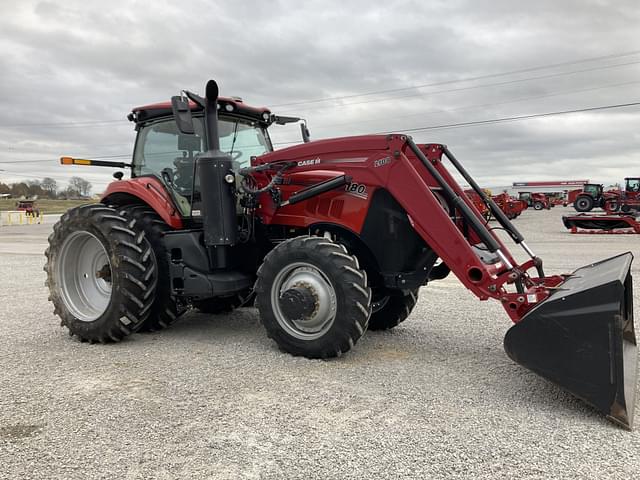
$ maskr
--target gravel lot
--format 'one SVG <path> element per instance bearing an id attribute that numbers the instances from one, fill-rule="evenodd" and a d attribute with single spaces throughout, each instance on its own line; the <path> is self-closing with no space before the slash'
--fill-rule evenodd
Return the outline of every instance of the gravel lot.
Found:
<path id="1" fill-rule="evenodd" d="M 0 478 L 463 478 L 639 478 L 640 469 L 640 425 L 633 433 L 620 429 L 576 399 L 509 360 L 502 348 L 502 338 L 511 324 L 498 302 L 480 302 L 452 276 L 422 289 L 419 304 L 407 322 L 390 333 L 368 332 L 352 352 L 333 361 L 312 361 L 283 354 L 266 337 L 252 308 L 217 317 L 191 313 L 172 328 L 159 333 L 134 335 L 116 345 L 87 345 L 69 337 L 53 314 L 44 285 L 43 252 L 51 225 L 0 227 Z M 560 216 L 573 210 L 558 207 L 547 212 L 526 211 L 515 221 L 528 238 L 528 243 L 545 261 L 547 273 L 564 273 L 590 262 L 627 250 L 637 252 L 640 237 L 632 235 L 570 235 L 561 224 Z"/>

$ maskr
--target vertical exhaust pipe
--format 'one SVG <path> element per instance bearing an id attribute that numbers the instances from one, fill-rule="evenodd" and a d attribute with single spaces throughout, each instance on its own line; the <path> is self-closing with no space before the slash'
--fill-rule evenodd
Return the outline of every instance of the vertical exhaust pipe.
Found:
<path id="1" fill-rule="evenodd" d="M 230 267 L 229 247 L 236 243 L 237 229 L 236 202 L 234 185 L 235 178 L 233 174 L 232 161 L 230 156 L 220 151 L 220 144 L 218 126 L 217 100 L 219 91 L 217 83 L 213 80 L 209 80 L 206 86 L 205 109 L 205 126 L 208 151 L 198 157 L 196 161 L 200 183 L 203 225 L 204 233 L 204 242 L 209 252 L 210 269 L 218 269 Z M 234 180 L 229 184 L 229 173 Z"/>

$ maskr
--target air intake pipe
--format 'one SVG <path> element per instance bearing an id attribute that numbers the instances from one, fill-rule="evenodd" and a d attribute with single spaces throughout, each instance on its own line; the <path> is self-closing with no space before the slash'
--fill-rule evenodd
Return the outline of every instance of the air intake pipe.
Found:
<path id="1" fill-rule="evenodd" d="M 228 268 L 230 264 L 229 247 L 236 243 L 237 231 L 237 220 L 235 191 L 233 170 L 231 157 L 220 150 L 220 143 L 218 129 L 217 99 L 219 91 L 217 83 L 213 80 L 209 80 L 206 86 L 205 109 L 205 126 L 208 150 L 197 158 L 197 169 L 200 182 L 202 219 L 203 217 L 204 242 L 209 252 L 210 268 L 215 269 Z M 233 177 L 232 183 L 227 181 Z"/>

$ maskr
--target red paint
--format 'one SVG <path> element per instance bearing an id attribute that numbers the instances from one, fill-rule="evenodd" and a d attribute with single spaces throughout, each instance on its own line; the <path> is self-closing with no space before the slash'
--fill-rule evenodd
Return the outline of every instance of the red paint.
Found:
<path id="1" fill-rule="evenodd" d="M 259 113 L 269 112 L 268 107 L 256 107 L 250 106 L 236 99 L 224 97 L 219 97 L 218 101 L 222 103 L 226 103 L 234 105 L 235 109 L 247 109 Z M 132 111 L 134 112 L 150 110 L 171 110 L 172 108 L 171 102 L 159 102 L 152 104 L 146 105 L 133 108 Z M 200 110 L 201 107 L 189 99 L 189 105 L 192 110 Z"/>
<path id="2" fill-rule="evenodd" d="M 174 205 L 172 199 L 159 180 L 151 176 L 143 176 L 124 181 L 116 181 L 109 184 L 101 199 L 102 202 L 107 203 L 113 202 L 118 203 L 118 196 L 129 195 L 137 198 L 148 205 L 161 216 L 164 221 L 170 226 L 175 229 L 180 229 L 183 225 L 182 219 Z M 127 200 L 126 204 L 130 204 L 131 200 Z"/>
<path id="3" fill-rule="evenodd" d="M 459 223 L 454 222 L 440 202 L 437 182 L 408 148 L 404 136 L 398 135 L 382 136 L 378 135 L 325 140 L 298 145 L 255 158 L 254 165 L 282 161 L 296 161 L 299 165 L 288 171 L 280 188 L 283 200 L 308 185 L 342 174 L 350 176 L 353 183 L 364 186 L 366 195 L 337 190 L 303 202 L 276 209 L 268 192 L 261 194 L 257 213 L 265 224 L 311 228 L 316 223 L 332 223 L 340 225 L 356 233 L 361 232 L 373 192 L 380 187 L 386 189 L 406 211 L 415 230 L 451 269 L 464 285 L 481 299 L 495 298 L 500 300 L 513 321 L 517 322 L 532 308 L 549 295 L 548 287 L 557 286 L 563 279 L 557 276 L 540 279 L 524 277 L 525 294 L 517 294 L 512 286 L 513 280 L 504 265 L 487 265 L 480 260 L 470 244 L 479 242 L 472 234 L 466 238 Z M 477 215 L 481 215 L 441 162 L 442 146 L 437 143 L 418 146 L 450 186 Z M 514 265 L 518 265 L 498 236 L 492 232 L 506 258 Z M 532 260 L 516 267 L 524 272 L 535 267 Z M 263 186 L 270 179 L 266 173 L 256 178 Z"/>
<path id="4" fill-rule="evenodd" d="M 503 192 L 503 193 L 491 197 L 496 204 L 503 212 L 510 219 L 514 219 L 520 215 L 523 210 L 527 208 L 527 203 L 523 201 L 518 200 Z"/>

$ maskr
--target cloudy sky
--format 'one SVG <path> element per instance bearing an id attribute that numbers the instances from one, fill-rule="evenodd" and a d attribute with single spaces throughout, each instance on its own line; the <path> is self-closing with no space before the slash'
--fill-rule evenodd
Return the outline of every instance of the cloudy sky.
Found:
<path id="1" fill-rule="evenodd" d="M 98 192 L 110 181 L 111 169 L 57 166 L 59 155 L 125 160 L 131 154 L 134 132 L 126 116 L 133 106 L 167 100 L 182 88 L 202 92 L 209 77 L 219 81 L 222 95 L 241 95 L 247 103 L 270 106 L 275 113 L 294 114 L 307 118 L 314 139 L 375 132 L 410 130 L 417 141 L 446 143 L 484 186 L 508 185 L 513 181 L 586 178 L 606 184 L 620 180 L 626 175 L 640 175 L 640 105 L 507 122 L 439 128 L 434 127 L 535 114 L 640 102 L 640 5 L 637 0 L 445 1 L 349 1 L 215 1 L 57 1 L 0 1 L 0 170 L 0 182 L 52 176 L 62 184 L 73 174 L 89 178 Z M 299 134 L 293 127 L 271 133 L 276 142 L 297 141 Z"/>

